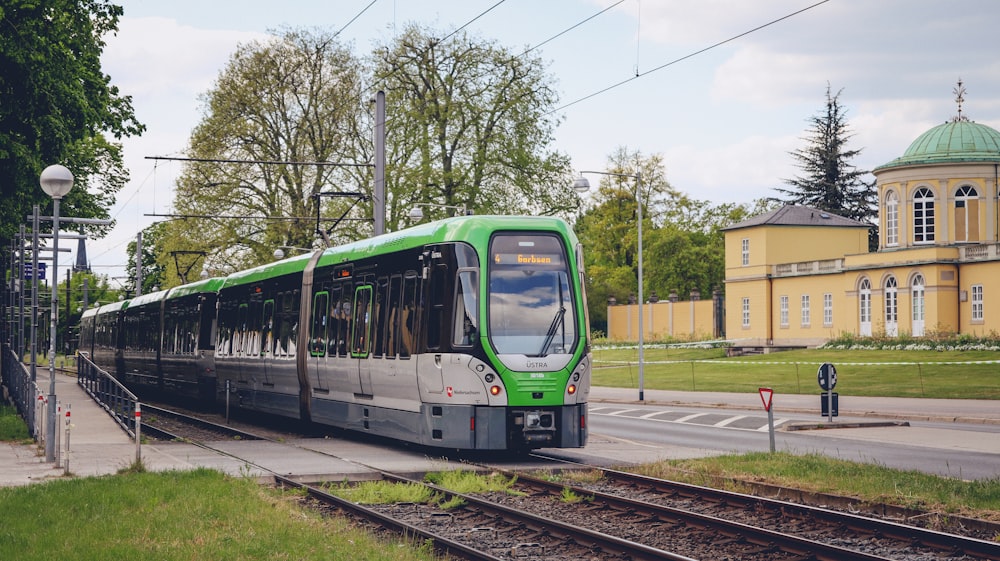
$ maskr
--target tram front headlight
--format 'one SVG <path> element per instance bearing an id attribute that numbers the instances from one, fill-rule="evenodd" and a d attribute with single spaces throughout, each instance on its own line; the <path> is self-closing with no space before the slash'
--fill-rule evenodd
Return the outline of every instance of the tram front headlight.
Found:
<path id="1" fill-rule="evenodd" d="M 567 389 L 567 393 L 570 395 L 574 395 L 576 393 L 577 389 L 576 385 L 574 384 L 570 384 Z"/>
<path id="2" fill-rule="evenodd" d="M 500 394 L 501 390 L 500 386 L 496 385 L 490 387 L 490 391 L 491 395 L 496 396 Z"/>

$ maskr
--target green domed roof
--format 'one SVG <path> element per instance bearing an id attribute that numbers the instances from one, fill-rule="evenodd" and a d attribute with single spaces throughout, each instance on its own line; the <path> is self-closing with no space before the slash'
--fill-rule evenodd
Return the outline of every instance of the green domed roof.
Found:
<path id="1" fill-rule="evenodd" d="M 875 171 L 896 167 L 915 165 L 972 162 L 1000 162 L 1000 132 L 988 126 L 965 120 L 957 120 L 948 122 L 930 129 L 913 141 L 903 156 L 876 168 Z"/>

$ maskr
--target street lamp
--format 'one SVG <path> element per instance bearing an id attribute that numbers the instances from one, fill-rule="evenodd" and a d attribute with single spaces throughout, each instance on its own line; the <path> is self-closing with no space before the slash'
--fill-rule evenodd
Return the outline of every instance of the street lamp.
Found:
<path id="1" fill-rule="evenodd" d="M 61 199 L 72 189 L 74 178 L 72 174 L 66 167 L 57 164 L 49 166 L 43 170 L 40 176 L 40 183 L 42 190 L 53 199 L 53 287 L 51 301 L 50 345 L 49 354 L 50 386 L 48 398 L 48 419 L 46 435 L 46 462 L 55 462 L 55 443 L 57 416 L 56 403 L 55 378 L 56 339 L 58 315 L 58 293 L 56 289 L 58 280 L 59 207 Z"/>
<path id="2" fill-rule="evenodd" d="M 472 213 L 464 206 L 460 206 L 429 203 L 416 203 L 412 209 L 410 210 L 408 215 L 410 219 L 418 221 L 424 219 L 424 214 L 421 207 L 428 207 L 452 209 L 461 211 L 463 215 L 471 215 Z"/>
<path id="3" fill-rule="evenodd" d="M 579 176 L 573 183 L 573 189 L 580 193 L 588 191 L 590 187 L 589 181 L 582 175 L 587 173 L 618 177 L 634 178 L 636 182 L 636 190 L 638 229 L 638 322 L 639 326 L 638 335 L 639 401 L 644 401 L 644 364 L 643 285 L 643 253 L 642 220 L 642 200 L 641 196 L 642 184 L 641 171 L 632 174 L 597 171 L 581 171 Z"/>

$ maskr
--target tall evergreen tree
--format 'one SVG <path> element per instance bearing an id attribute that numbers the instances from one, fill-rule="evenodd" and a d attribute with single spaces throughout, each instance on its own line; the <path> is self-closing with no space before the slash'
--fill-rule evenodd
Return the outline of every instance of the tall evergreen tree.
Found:
<path id="1" fill-rule="evenodd" d="M 875 179 L 865 179 L 871 172 L 858 169 L 850 162 L 861 153 L 861 149 L 848 149 L 847 144 L 851 136 L 847 122 L 846 111 L 838 100 L 842 90 L 833 95 L 828 84 L 825 108 L 808 120 L 811 124 L 810 135 L 804 139 L 807 147 L 790 152 L 804 175 L 784 180 L 790 189 L 775 188 L 786 197 L 777 199 L 783 202 L 810 206 L 859 221 L 867 222 L 876 216 L 877 208 Z M 873 231 L 875 241 L 878 233 Z"/>

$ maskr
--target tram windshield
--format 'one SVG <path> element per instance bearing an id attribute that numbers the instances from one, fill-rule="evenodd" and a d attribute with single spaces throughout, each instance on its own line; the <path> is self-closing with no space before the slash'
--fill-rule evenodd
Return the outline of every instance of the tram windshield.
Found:
<path id="1" fill-rule="evenodd" d="M 571 353 L 577 338 L 577 317 L 566 251 L 559 238 L 553 235 L 520 233 L 508 233 L 495 236 L 490 247 L 489 280 L 489 337 L 498 354 L 519 354 L 532 356 Z"/>

